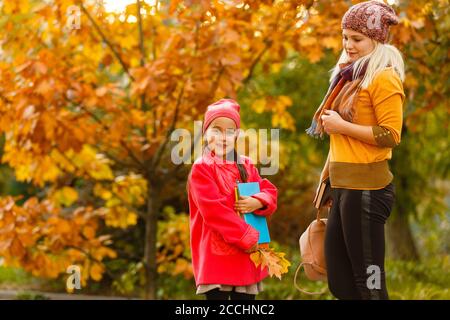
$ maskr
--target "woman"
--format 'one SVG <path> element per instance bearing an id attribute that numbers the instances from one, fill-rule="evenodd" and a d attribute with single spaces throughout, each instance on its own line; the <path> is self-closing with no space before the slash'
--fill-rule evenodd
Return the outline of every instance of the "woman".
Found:
<path id="1" fill-rule="evenodd" d="M 378 1 L 367 1 L 351 7 L 345 14 L 342 20 L 343 40 L 343 51 L 337 64 L 332 73 L 330 87 L 322 103 L 316 112 L 311 126 L 307 131 L 311 136 L 322 137 L 325 132 L 330 136 L 330 151 L 321 175 L 321 182 L 329 177 L 332 190 L 332 198 L 325 238 L 325 253 L 329 287 L 334 296 L 340 299 L 388 299 L 384 269 L 385 244 L 384 235 L 384 225 L 392 210 L 395 194 L 392 175 L 387 162 L 392 156 L 392 149 L 400 143 L 402 122 L 402 108 L 405 96 L 402 85 L 404 78 L 404 65 L 401 55 L 397 49 L 387 43 L 389 26 L 398 24 L 398 19 L 390 6 Z"/>

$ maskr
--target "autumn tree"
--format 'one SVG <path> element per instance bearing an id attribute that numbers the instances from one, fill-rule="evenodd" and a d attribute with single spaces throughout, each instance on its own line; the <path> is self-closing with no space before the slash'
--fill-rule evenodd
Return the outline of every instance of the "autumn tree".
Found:
<path id="1" fill-rule="evenodd" d="M 107 12 L 95 4 L 81 1 L 75 2 L 59 0 L 48 4 L 37 1 L 4 1 L 2 8 L 3 18 L 1 75 L 2 129 L 6 137 L 2 160 L 14 169 L 17 179 L 35 184 L 42 189 L 41 202 L 49 201 L 66 214 L 66 219 L 72 219 L 77 209 L 94 207 L 101 212 L 106 225 L 125 228 L 141 223 L 145 224 L 144 253 L 142 259 L 147 274 L 146 297 L 155 298 L 157 271 L 156 258 L 157 222 L 162 200 L 171 182 L 182 167 L 171 164 L 168 149 L 171 132 L 178 127 L 192 128 L 192 119 L 198 119 L 210 102 L 222 96 L 235 97 L 240 87 L 251 79 L 255 67 L 264 56 L 271 56 L 273 61 L 281 61 L 290 47 L 290 41 L 304 29 L 305 14 L 313 1 L 251 1 L 247 3 L 212 1 L 173 1 L 150 4 L 140 1 L 128 6 L 123 14 Z M 41 229 L 36 231 L 37 242 L 21 244 L 26 255 L 47 238 Z M 67 12 L 76 12 L 80 10 L 80 28 L 71 29 L 73 21 L 67 24 Z M 16 261 L 11 245 L 5 242 L 0 253 Z M 65 253 L 75 240 L 69 238 L 60 248 Z M 5 228 L 13 228 L 11 222 L 4 220 Z M 75 238 L 79 229 L 69 228 Z M 64 272 L 64 268 L 55 268 L 57 273 Z M 49 249 L 48 255 L 60 254 Z M 16 209 L 27 210 L 27 205 Z M 42 220 L 49 218 L 43 213 Z"/>

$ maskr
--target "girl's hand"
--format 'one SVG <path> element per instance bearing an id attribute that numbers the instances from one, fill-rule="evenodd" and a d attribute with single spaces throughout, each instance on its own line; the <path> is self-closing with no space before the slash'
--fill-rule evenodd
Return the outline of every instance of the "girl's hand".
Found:
<path id="1" fill-rule="evenodd" d="M 254 245 L 249 249 L 244 252 L 248 253 L 251 253 L 256 251 L 260 248 L 259 247 L 258 243 L 257 243 Z"/>
<path id="2" fill-rule="evenodd" d="M 263 204 L 257 199 L 252 197 L 244 196 L 240 196 L 240 200 L 236 201 L 235 206 L 234 204 L 234 209 L 242 214 L 252 212 L 263 207 Z"/>
<path id="3" fill-rule="evenodd" d="M 346 123 L 337 112 L 332 110 L 325 110 L 324 112 L 325 114 L 321 116 L 322 123 L 324 128 L 324 131 L 328 134 L 339 134 L 343 132 L 343 129 Z"/>

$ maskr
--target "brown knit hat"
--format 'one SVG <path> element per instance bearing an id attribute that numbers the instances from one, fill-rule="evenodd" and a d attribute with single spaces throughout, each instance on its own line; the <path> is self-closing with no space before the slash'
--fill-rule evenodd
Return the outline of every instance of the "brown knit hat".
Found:
<path id="1" fill-rule="evenodd" d="M 386 43 L 388 39 L 389 26 L 398 24 L 399 20 L 394 11 L 389 5 L 379 1 L 367 1 L 355 5 L 349 8 L 349 9 L 344 15 L 342 21 L 342 29 L 350 29 L 361 33 L 381 43 Z"/>

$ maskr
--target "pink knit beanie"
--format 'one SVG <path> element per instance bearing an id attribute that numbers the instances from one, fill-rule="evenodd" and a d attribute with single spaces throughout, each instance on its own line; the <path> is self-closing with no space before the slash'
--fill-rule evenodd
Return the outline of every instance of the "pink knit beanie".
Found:
<path id="1" fill-rule="evenodd" d="M 379 42 L 384 43 L 388 42 L 389 26 L 398 24 L 399 20 L 394 11 L 389 5 L 379 1 L 367 1 L 355 5 L 349 8 L 349 9 L 344 15 L 342 21 L 342 29 L 350 29 L 361 33 Z"/>
<path id="2" fill-rule="evenodd" d="M 240 108 L 239 104 L 235 101 L 231 99 L 222 99 L 208 106 L 205 115 L 203 126 L 203 133 L 205 132 L 213 120 L 219 117 L 226 117 L 232 119 L 236 123 L 236 127 L 240 129 L 240 116 L 239 114 Z"/>

